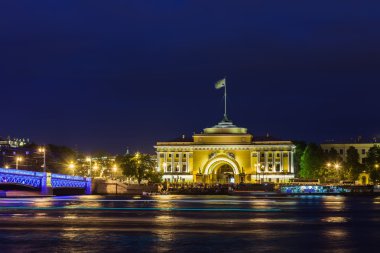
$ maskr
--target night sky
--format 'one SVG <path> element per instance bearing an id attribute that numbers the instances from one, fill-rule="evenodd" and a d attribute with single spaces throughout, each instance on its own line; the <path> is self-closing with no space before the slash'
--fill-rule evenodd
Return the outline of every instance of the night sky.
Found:
<path id="1" fill-rule="evenodd" d="M 213 89 L 216 81 L 227 75 L 229 115 L 235 124 L 245 127 L 255 136 L 270 134 L 283 139 L 317 141 L 329 139 L 347 139 L 361 135 L 367 137 L 380 136 L 379 98 L 380 88 L 380 1 L 351 0 L 286 1 L 282 0 L 214 1 L 119 1 L 75 0 L 49 1 L 0 1 L 0 67 L 1 121 L 0 136 L 27 137 L 36 142 L 67 145 L 86 152 L 105 150 L 115 153 L 123 153 L 128 145 L 134 151 L 152 151 L 155 141 L 172 139 L 184 134 L 190 135 L 217 123 L 223 116 L 223 91 Z"/>

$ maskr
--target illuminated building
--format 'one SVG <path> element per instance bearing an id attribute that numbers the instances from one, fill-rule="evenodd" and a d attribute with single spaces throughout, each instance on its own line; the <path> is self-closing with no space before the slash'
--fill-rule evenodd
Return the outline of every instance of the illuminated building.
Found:
<path id="1" fill-rule="evenodd" d="M 344 162 L 346 160 L 347 155 L 347 151 L 350 147 L 354 147 L 358 151 L 359 157 L 359 162 L 363 164 L 365 164 L 368 152 L 370 148 L 374 147 L 374 145 L 379 145 L 380 143 L 378 143 L 376 137 L 372 140 L 364 140 L 360 137 L 359 137 L 355 140 L 354 140 L 346 142 L 339 142 L 331 141 L 321 144 L 321 148 L 327 153 L 328 152 L 332 149 L 335 149 L 338 153 Z"/>
<path id="2" fill-rule="evenodd" d="M 184 135 L 181 139 L 165 142 L 157 142 L 155 147 L 157 154 L 157 161 L 159 169 L 164 173 L 164 180 L 174 182 L 215 183 L 238 183 L 243 182 L 247 183 L 268 182 L 287 182 L 294 177 L 293 157 L 295 146 L 289 141 L 285 141 L 275 140 L 268 136 L 264 138 L 259 139 L 248 133 L 246 128 L 239 127 L 233 124 L 225 115 L 224 119 L 216 125 L 210 128 L 205 128 L 203 132 L 199 134 L 194 134 L 191 139 L 186 139 Z"/>

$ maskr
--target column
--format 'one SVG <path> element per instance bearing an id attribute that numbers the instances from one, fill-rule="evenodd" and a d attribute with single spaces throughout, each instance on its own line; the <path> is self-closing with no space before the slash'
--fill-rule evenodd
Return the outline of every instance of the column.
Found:
<path id="1" fill-rule="evenodd" d="M 261 154 L 258 150 L 257 155 L 257 160 L 256 169 L 256 173 L 260 172 L 259 171 L 259 169 L 258 169 L 260 165 L 261 159 Z"/>
<path id="2" fill-rule="evenodd" d="M 292 173 L 290 172 L 292 172 L 291 169 L 292 171 L 291 164 L 291 159 L 290 161 L 291 157 L 291 153 L 292 152 L 288 151 L 288 172 Z"/>
<path id="3" fill-rule="evenodd" d="M 167 171 L 167 164 L 168 166 L 167 161 L 167 152 L 165 152 L 164 155 L 164 162 L 166 165 L 166 169 L 164 166 L 164 173 L 168 172 Z"/>
<path id="4" fill-rule="evenodd" d="M 294 173 L 294 157 L 293 156 L 294 152 L 292 151 L 289 153 L 291 154 L 290 159 L 291 159 L 291 163 L 290 172 L 293 173 Z"/>
<path id="5" fill-rule="evenodd" d="M 280 172 L 284 172 L 283 167 L 283 151 L 281 151 L 280 154 Z"/>
<path id="6" fill-rule="evenodd" d="M 183 154 L 181 151 L 179 154 L 179 162 L 178 160 L 179 168 L 179 172 L 183 171 L 182 170 L 182 164 Z"/>
<path id="7" fill-rule="evenodd" d="M 186 172 L 189 172 L 189 152 L 186 152 Z"/>
<path id="8" fill-rule="evenodd" d="M 160 152 L 157 152 L 157 165 L 159 169 L 160 171 L 161 169 L 161 165 L 160 167 L 161 163 Z"/>
<path id="9" fill-rule="evenodd" d="M 175 171 L 175 161 L 174 152 L 171 152 L 171 172 L 174 173 Z"/>

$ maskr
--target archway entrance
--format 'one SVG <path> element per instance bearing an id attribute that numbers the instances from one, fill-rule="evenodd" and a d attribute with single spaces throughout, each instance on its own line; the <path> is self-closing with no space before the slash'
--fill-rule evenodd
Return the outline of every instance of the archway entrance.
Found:
<path id="1" fill-rule="evenodd" d="M 204 178 L 204 183 L 219 184 L 239 183 L 239 173 L 240 175 L 239 165 L 234 158 L 223 153 L 215 156 L 208 161 L 205 165 L 203 172 Z"/>
<path id="2" fill-rule="evenodd" d="M 213 183 L 224 184 L 236 183 L 235 182 L 234 171 L 232 167 L 231 166 L 227 164 L 224 164 L 219 167 L 214 169 L 213 174 Z"/>

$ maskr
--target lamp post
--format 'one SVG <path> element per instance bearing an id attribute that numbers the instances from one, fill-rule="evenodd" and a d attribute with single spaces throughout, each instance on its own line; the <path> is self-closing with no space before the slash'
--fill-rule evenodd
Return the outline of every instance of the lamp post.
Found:
<path id="1" fill-rule="evenodd" d="M 97 173 L 95 173 L 98 169 L 99 167 L 97 163 L 96 162 L 92 168 L 94 172 L 93 174 L 95 178 L 95 174 Z"/>
<path id="2" fill-rule="evenodd" d="M 266 165 L 262 164 L 260 169 L 263 173 L 262 172 L 263 175 L 263 179 L 262 177 L 263 182 L 261 183 L 264 183 L 265 179 L 265 166 Z"/>
<path id="3" fill-rule="evenodd" d="M 18 169 L 19 163 L 20 162 L 24 159 L 23 158 L 19 156 L 17 156 L 16 159 L 16 169 Z"/>
<path id="4" fill-rule="evenodd" d="M 258 171 L 260 168 L 260 163 L 256 163 L 258 164 L 255 164 L 256 170 L 256 183 L 258 180 L 258 176 L 257 178 L 258 172 Z M 260 173 L 259 176 L 260 178 Z"/>
<path id="5" fill-rule="evenodd" d="M 74 177 L 75 173 L 75 166 L 73 162 L 70 162 L 69 167 L 69 168 L 72 172 Z"/>
<path id="6" fill-rule="evenodd" d="M 90 166 L 89 170 L 88 175 L 89 173 L 89 177 L 92 177 L 92 158 L 91 157 L 87 157 L 86 160 L 87 163 L 88 161 Z"/>
<path id="7" fill-rule="evenodd" d="M 113 175 L 114 178 L 117 171 L 117 167 L 115 164 L 112 169 Z"/>
<path id="8" fill-rule="evenodd" d="M 46 173 L 46 148 L 44 147 L 40 147 L 38 150 L 38 152 L 43 154 L 43 161 L 44 159 L 43 164 L 43 172 Z"/>

